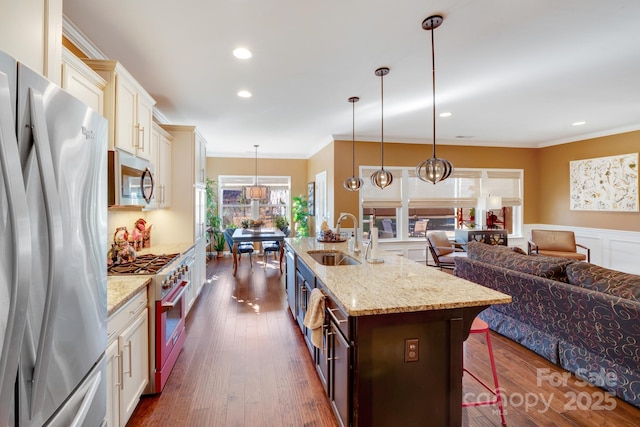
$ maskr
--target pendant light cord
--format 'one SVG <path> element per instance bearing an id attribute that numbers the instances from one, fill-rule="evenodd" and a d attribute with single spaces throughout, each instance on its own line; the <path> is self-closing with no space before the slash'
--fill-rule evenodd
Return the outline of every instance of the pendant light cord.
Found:
<path id="1" fill-rule="evenodd" d="M 355 99 L 352 103 L 352 177 L 356 176 L 355 175 Z"/>
<path id="2" fill-rule="evenodd" d="M 254 145 L 255 149 L 255 184 L 256 188 L 258 186 L 257 169 L 257 162 L 258 158 L 257 157 L 257 153 L 258 145 Z"/>
<path id="3" fill-rule="evenodd" d="M 432 103 L 433 133 L 433 158 L 436 158 L 436 115 L 435 86 L 436 88 L 435 79 L 435 50 L 434 37 L 435 27 L 431 31 L 432 70 Z"/>
<path id="4" fill-rule="evenodd" d="M 384 170 L 384 94 L 383 81 L 385 73 L 383 72 L 382 72 L 380 78 L 381 76 L 381 170 Z"/>

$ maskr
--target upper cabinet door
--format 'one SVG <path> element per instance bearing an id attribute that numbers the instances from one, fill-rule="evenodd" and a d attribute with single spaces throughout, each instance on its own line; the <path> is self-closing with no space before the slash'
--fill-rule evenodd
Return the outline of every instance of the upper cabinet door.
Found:
<path id="1" fill-rule="evenodd" d="M 138 95 L 137 100 L 137 112 L 136 133 L 136 156 L 152 161 L 152 149 L 151 138 L 153 119 L 152 120 L 153 112 L 153 104 L 143 97 L 142 95 Z"/>
<path id="2" fill-rule="evenodd" d="M 108 60 L 82 59 L 87 65 L 106 81 L 104 101 L 104 116 L 109 120 L 109 149 L 117 148 L 136 156 L 151 161 L 155 160 L 151 142 L 153 108 L 155 101 L 124 67 L 116 61 Z"/>
<path id="3" fill-rule="evenodd" d="M 115 128 L 116 136 L 114 142 L 115 147 L 135 155 L 137 154 L 138 137 L 137 122 L 136 118 L 137 112 L 137 93 L 134 86 L 126 79 L 118 75 L 116 78 L 116 89 Z"/>

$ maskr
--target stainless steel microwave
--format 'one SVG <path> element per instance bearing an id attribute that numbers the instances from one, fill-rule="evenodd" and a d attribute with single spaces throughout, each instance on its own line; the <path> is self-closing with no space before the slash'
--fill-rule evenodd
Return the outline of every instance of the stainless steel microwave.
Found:
<path id="1" fill-rule="evenodd" d="M 108 207 L 127 206 L 136 206 L 147 207 L 152 200 L 154 195 L 154 182 L 151 164 L 145 160 L 119 150 L 111 151 L 108 152 Z"/>

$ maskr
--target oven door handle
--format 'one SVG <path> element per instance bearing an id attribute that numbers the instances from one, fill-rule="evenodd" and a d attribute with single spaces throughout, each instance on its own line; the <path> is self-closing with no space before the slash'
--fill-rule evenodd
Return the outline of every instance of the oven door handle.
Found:
<path id="1" fill-rule="evenodd" d="M 181 286 L 182 289 L 178 292 L 175 298 L 170 302 L 162 302 L 162 312 L 164 313 L 173 309 L 180 301 L 184 294 L 186 290 L 185 286 Z"/>

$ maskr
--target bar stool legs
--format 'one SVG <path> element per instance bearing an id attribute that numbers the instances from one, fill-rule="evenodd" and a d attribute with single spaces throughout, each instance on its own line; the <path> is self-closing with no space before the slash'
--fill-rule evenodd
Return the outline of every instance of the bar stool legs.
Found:
<path id="1" fill-rule="evenodd" d="M 489 332 L 488 324 L 476 316 L 471 327 L 470 334 L 484 334 L 486 339 L 487 347 L 491 365 L 494 387 L 492 388 L 467 369 L 463 367 L 463 373 L 467 373 L 493 395 L 495 397 L 490 400 L 482 400 L 470 402 L 463 402 L 462 407 L 492 405 L 497 405 L 499 409 L 499 413 L 501 418 L 502 426 L 506 426 L 503 405 L 499 387 L 497 374 Z"/>

